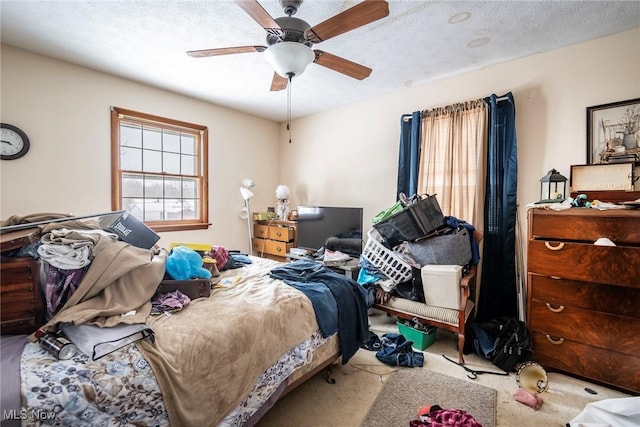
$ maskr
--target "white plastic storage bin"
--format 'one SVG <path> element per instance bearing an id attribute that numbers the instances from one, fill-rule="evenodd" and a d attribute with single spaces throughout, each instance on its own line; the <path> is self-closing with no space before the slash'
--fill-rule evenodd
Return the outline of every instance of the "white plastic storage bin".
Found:
<path id="1" fill-rule="evenodd" d="M 460 303 L 460 284 L 462 276 L 462 266 L 456 265 L 424 265 L 421 270 L 421 276 L 426 304 L 438 307 L 453 309 L 459 309 Z"/>

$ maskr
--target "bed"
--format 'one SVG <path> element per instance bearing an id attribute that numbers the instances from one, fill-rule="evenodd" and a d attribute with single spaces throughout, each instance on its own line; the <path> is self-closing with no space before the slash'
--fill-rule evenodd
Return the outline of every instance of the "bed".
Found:
<path id="1" fill-rule="evenodd" d="M 278 399 L 318 372 L 340 361 L 346 362 L 367 338 L 366 296 L 357 284 L 315 262 L 307 261 L 285 264 L 253 256 L 249 265 L 221 272 L 220 285 L 213 288 L 210 297 L 195 299 L 177 313 L 149 315 L 148 301 L 161 277 L 164 258 L 158 253 L 149 258 L 149 251 L 118 242 L 108 246 L 112 258 L 108 260 L 96 258 L 87 273 L 99 282 L 107 276 L 106 283 L 81 292 L 82 284 L 49 325 L 59 322 L 91 322 L 107 328 L 123 320 L 134 324 L 133 318 L 141 319 L 154 331 L 154 339 L 140 340 L 96 360 L 80 352 L 69 360 L 58 360 L 35 342 L 29 342 L 25 336 L 2 336 L 2 372 L 20 372 L 19 380 L 3 382 L 3 418 L 21 418 L 25 425 L 56 425 L 223 426 L 254 425 Z M 335 333 L 327 334 L 317 310 L 317 300 L 304 289 L 302 282 L 320 282 L 325 280 L 341 313 L 334 313 L 338 327 Z M 276 270 L 290 267 L 284 280 L 273 277 Z M 134 257 L 147 258 L 145 262 L 133 262 L 135 268 L 123 268 Z M 20 399 L 16 399 L 17 384 L 20 388 Z"/>

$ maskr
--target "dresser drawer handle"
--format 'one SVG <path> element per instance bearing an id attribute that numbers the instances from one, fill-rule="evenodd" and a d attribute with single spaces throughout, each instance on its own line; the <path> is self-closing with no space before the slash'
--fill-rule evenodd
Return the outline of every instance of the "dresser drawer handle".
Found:
<path id="1" fill-rule="evenodd" d="M 561 250 L 564 246 L 565 243 L 563 242 L 559 242 L 557 246 L 553 246 L 550 241 L 545 241 L 545 247 L 550 250 L 555 251 Z"/>
<path id="2" fill-rule="evenodd" d="M 277 233 L 276 231 L 276 236 L 278 237 L 282 237 L 282 233 L 278 231 Z"/>
<path id="3" fill-rule="evenodd" d="M 556 280 L 560 280 L 563 278 L 559 276 L 549 276 L 551 279 Z"/>
<path id="4" fill-rule="evenodd" d="M 564 338 L 555 339 L 550 336 L 551 335 L 545 334 L 546 337 L 548 341 L 555 345 L 560 345 L 564 343 Z"/>
<path id="5" fill-rule="evenodd" d="M 559 313 L 563 311 L 565 307 L 562 305 L 561 305 L 557 308 L 551 307 L 553 306 L 549 303 L 546 303 L 546 307 L 551 311 L 555 313 Z"/>

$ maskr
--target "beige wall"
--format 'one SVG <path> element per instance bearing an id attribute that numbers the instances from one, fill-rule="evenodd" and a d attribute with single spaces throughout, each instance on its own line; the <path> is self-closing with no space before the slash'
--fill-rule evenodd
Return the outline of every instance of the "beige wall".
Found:
<path id="1" fill-rule="evenodd" d="M 292 123 L 293 143 L 288 145 L 285 130 L 281 127 L 280 149 L 283 160 L 280 180 L 292 187 L 292 205 L 308 203 L 360 206 L 365 207 L 365 220 L 368 225 L 372 217 L 395 201 L 400 120 L 402 114 L 488 96 L 493 93 L 501 95 L 511 91 L 515 96 L 519 167 L 518 200 L 521 207 L 539 199 L 539 179 L 554 167 L 569 179 L 570 165 L 586 163 L 586 107 L 640 97 L 640 28 L 606 38 L 485 68 L 481 70 L 413 87 L 403 92 L 296 120 Z"/>
<path id="2" fill-rule="evenodd" d="M 292 124 L 292 141 L 290 145 L 284 126 L 262 119 L 2 45 L 1 121 L 17 125 L 27 132 L 33 143 L 31 151 L 23 159 L 0 163 L 1 191 L 0 218 L 39 211 L 70 212 L 79 215 L 110 211 L 109 107 L 113 105 L 205 125 L 210 129 L 210 159 L 212 172 L 210 186 L 212 228 L 207 232 L 164 233 L 161 242 L 194 241 L 221 244 L 231 248 L 248 249 L 246 223 L 239 219 L 237 213 L 242 203 L 237 191 L 242 178 L 251 177 L 257 182 L 251 207 L 260 211 L 275 203 L 274 188 L 282 182 L 292 189 L 291 206 L 307 203 L 364 207 L 366 224 L 379 211 L 395 201 L 400 116 L 406 113 L 511 91 L 515 95 L 519 165 L 519 204 L 523 206 L 538 199 L 540 177 L 554 167 L 569 178 L 570 164 L 583 164 L 586 160 L 586 107 L 640 96 L 640 28 L 620 34 L 548 53 L 533 56 L 434 82 L 417 85 L 402 92 L 295 120 Z"/>
<path id="3" fill-rule="evenodd" d="M 209 128 L 210 183 L 209 187 L 211 227 L 207 231 L 163 233 L 160 243 L 166 246 L 173 241 L 182 241 L 219 244 L 232 248 L 248 250 L 247 225 L 238 215 L 243 203 L 238 192 L 242 178 L 251 177 L 269 192 L 257 191 L 252 203 L 262 206 L 272 202 L 272 193 L 278 183 L 278 125 L 273 122 L 98 72 L 2 45 L 1 55 L 1 121 L 14 124 L 26 132 L 33 144 L 28 154 L 19 160 L 0 162 L 1 191 L 0 204 L 0 218 L 37 212 L 68 212 L 79 216 L 111 211 L 110 170 L 110 105 L 204 125 Z"/>

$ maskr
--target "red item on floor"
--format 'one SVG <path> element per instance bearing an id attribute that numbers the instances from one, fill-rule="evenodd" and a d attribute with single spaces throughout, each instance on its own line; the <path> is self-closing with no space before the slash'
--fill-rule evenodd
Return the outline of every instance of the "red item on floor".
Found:
<path id="1" fill-rule="evenodd" d="M 436 405 L 422 406 L 418 411 L 419 419 L 410 421 L 410 427 L 483 427 L 472 415 L 465 411 L 460 409 L 443 409 Z"/>
<path id="2" fill-rule="evenodd" d="M 514 395 L 515 400 L 528 406 L 536 410 L 541 407 L 543 402 L 542 398 L 537 395 L 533 394 L 522 388 L 518 388 Z"/>

